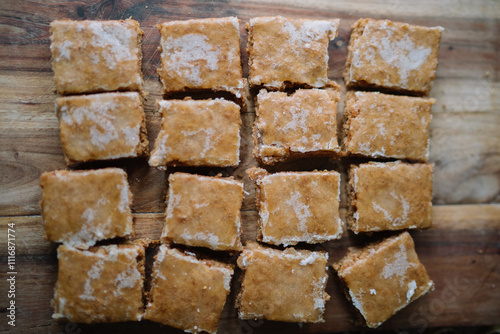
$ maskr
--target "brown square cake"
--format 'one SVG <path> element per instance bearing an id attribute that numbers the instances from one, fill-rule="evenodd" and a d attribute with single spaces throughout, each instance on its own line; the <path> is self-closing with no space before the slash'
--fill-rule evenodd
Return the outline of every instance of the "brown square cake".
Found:
<path id="1" fill-rule="evenodd" d="M 361 232 L 423 228 L 432 227 L 432 198 L 433 164 L 410 164 L 397 161 L 387 163 L 373 162 L 351 166 L 349 173 L 348 216 L 347 220 L 349 229 L 356 233 Z"/>
<path id="2" fill-rule="evenodd" d="M 75 171 L 58 171 L 42 173 L 41 182 L 42 191 L 41 200 L 42 216 L 47 239 L 53 242 L 61 242 L 66 245 L 81 248 L 87 248 L 94 245 L 97 241 L 121 237 L 128 237 L 134 235 L 132 216 L 130 207 L 132 198 L 126 174 L 121 168 L 106 168 L 97 170 Z"/>
<path id="3" fill-rule="evenodd" d="M 95 247 L 89 250 L 80 250 L 69 246 L 61 245 L 58 249 L 58 259 L 59 263 L 58 276 L 53 303 L 55 309 L 53 319 L 65 318 L 75 323 L 92 323 L 138 321 L 142 318 L 144 305 L 142 300 L 145 262 L 145 247 L 140 244 L 131 244 L 129 245 L 114 245 Z"/>
<path id="4" fill-rule="evenodd" d="M 443 29 L 442 27 L 424 27 L 386 20 L 361 19 L 354 23 L 348 49 L 348 53 L 344 79 L 348 87 L 375 89 L 420 96 L 427 96 L 431 89 L 436 73 L 440 40 Z"/>
<path id="5" fill-rule="evenodd" d="M 124 92 L 122 93 L 108 93 L 63 97 L 56 99 L 56 112 L 59 119 L 61 141 L 66 160 L 68 165 L 80 162 L 85 162 L 95 160 L 105 160 L 148 155 L 148 142 L 142 100 L 138 92 Z"/>
<path id="6" fill-rule="evenodd" d="M 162 235 L 163 240 L 191 246 L 205 247 L 215 250 L 241 250 L 242 246 L 240 241 L 241 227 L 241 216 L 240 212 L 244 191 L 242 182 L 229 178 L 203 176 L 184 173 L 174 173 L 169 176 L 169 184 L 166 214 L 166 220 Z"/>
<path id="7" fill-rule="evenodd" d="M 142 57 L 141 42 L 143 33 L 137 21 L 128 19 L 129 20 L 90 21 L 81 21 L 61 20 L 53 21 L 50 26 L 51 40 L 52 64 L 58 93 L 63 95 L 124 90 L 143 91 L 143 85 L 141 66 Z"/>
<path id="8" fill-rule="evenodd" d="M 237 262 L 239 267 L 244 271 L 241 289 L 237 301 L 240 319 L 257 319 L 261 318 L 269 320 L 289 322 L 312 323 L 323 322 L 323 314 L 325 310 L 325 302 L 330 298 L 325 291 L 326 283 L 328 278 L 327 269 L 328 254 L 324 252 L 314 252 L 289 248 L 283 251 L 265 247 L 253 242 L 248 242 Z"/>
<path id="9" fill-rule="evenodd" d="M 260 17 L 252 18 L 247 25 L 248 33 L 249 77 L 250 86 L 262 86 L 272 89 L 282 90 L 288 85 L 295 85 L 318 88 L 328 86 L 328 42 L 336 37 L 339 19 L 328 20 L 290 19 L 279 16 L 276 17 Z"/>
<path id="10" fill-rule="evenodd" d="M 345 155 L 373 158 L 389 158 L 404 159 L 423 162 L 427 161 L 429 154 L 429 133 L 428 128 L 431 121 L 431 106 L 435 103 L 435 99 L 428 99 L 413 97 L 389 95 L 376 92 L 351 92 L 347 93 L 344 112 L 344 138 L 342 144 L 342 150 Z"/>
<path id="11" fill-rule="evenodd" d="M 152 278 L 152 285 L 144 319 L 175 327 L 191 333 L 207 332 L 212 333 L 216 332 L 220 316 L 230 290 L 231 280 L 234 271 L 233 267 L 216 261 L 206 260 L 199 260 L 193 255 L 183 253 L 176 249 L 172 249 L 165 245 L 161 245 L 154 264 Z"/>
<path id="12" fill-rule="evenodd" d="M 188 90 L 204 90 L 225 91 L 232 92 L 239 100 L 244 96 L 245 82 L 242 77 L 240 49 L 239 20 L 235 17 L 227 17 L 223 18 L 214 18 L 167 22 L 158 25 L 161 35 L 161 69 L 158 70 L 163 87 L 164 94 Z"/>
<path id="13" fill-rule="evenodd" d="M 168 165 L 202 166 L 221 167 L 237 166 L 239 164 L 240 130 L 241 121 L 240 116 L 240 108 L 237 104 L 223 99 L 218 98 L 211 100 L 163 100 L 158 102 L 160 111 L 162 115 L 162 125 L 149 160 L 150 167 L 164 167 Z"/>
<path id="14" fill-rule="evenodd" d="M 280 161 L 285 161 L 292 157 L 323 156 L 337 156 L 339 151 L 337 136 L 337 104 L 339 100 L 339 88 L 335 84 L 333 88 L 321 90 L 317 89 L 300 89 L 289 95 L 283 92 L 267 92 L 263 88 L 257 96 L 256 105 L 256 113 L 257 117 L 253 132 L 255 146 L 254 155 L 257 160 L 264 164 L 273 164 Z"/>
<path id="15" fill-rule="evenodd" d="M 434 284 L 429 277 L 424 267 L 420 262 L 415 251 L 413 240 L 408 232 L 404 232 L 396 236 L 385 239 L 381 242 L 370 245 L 362 249 L 350 249 L 349 253 L 338 263 L 333 266 L 340 280 L 345 286 L 346 297 L 350 300 L 356 309 L 364 319 L 368 327 L 375 328 L 379 326 L 400 310 L 418 298 L 433 290 Z"/>
<path id="16" fill-rule="evenodd" d="M 268 174 L 265 170 L 258 168 L 252 168 L 246 172 L 255 180 L 257 188 L 256 196 L 259 213 L 258 232 L 257 240 L 276 245 L 294 245 L 299 242 L 318 243 L 340 238 L 342 234 L 342 223 L 339 216 L 340 174 L 335 171 L 287 172 Z"/>

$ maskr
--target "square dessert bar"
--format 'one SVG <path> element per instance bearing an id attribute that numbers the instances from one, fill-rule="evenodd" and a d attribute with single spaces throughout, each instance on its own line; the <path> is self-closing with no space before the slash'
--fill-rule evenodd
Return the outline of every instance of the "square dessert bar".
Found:
<path id="1" fill-rule="evenodd" d="M 280 161 L 285 161 L 292 157 L 323 156 L 337 156 L 340 150 L 337 138 L 337 104 L 339 100 L 339 87 L 335 85 L 330 89 L 300 89 L 289 95 L 283 92 L 268 92 L 262 89 L 257 96 L 256 103 L 256 111 L 257 119 L 255 123 L 253 133 L 255 146 L 254 155 L 257 160 L 264 164 L 273 164 Z"/>
<path id="2" fill-rule="evenodd" d="M 433 164 L 410 164 L 397 161 L 387 163 L 371 162 L 351 167 L 348 173 L 349 180 L 348 211 L 347 220 L 349 229 L 356 233 L 361 232 L 423 228 L 432 227 L 432 200 Z"/>
<path id="3" fill-rule="evenodd" d="M 162 235 L 162 240 L 192 246 L 206 247 L 215 250 L 232 250 L 236 251 L 242 249 L 240 238 L 241 230 L 241 216 L 240 212 L 244 191 L 242 182 L 229 178 L 202 176 L 183 173 L 174 173 L 169 176 L 169 185 L 166 216 L 166 220 Z"/>
<path id="4" fill-rule="evenodd" d="M 199 260 L 193 255 L 183 253 L 176 249 L 172 249 L 165 245 L 161 245 L 153 267 L 152 280 L 149 301 L 146 308 L 144 319 L 168 325 L 192 333 L 197 333 L 205 331 L 209 333 L 216 333 L 218 322 L 231 286 L 231 280 L 234 270 L 232 266 L 215 261 L 207 260 Z"/>
<path id="5" fill-rule="evenodd" d="M 239 106 L 232 102 L 218 98 L 211 100 L 163 100 L 158 102 L 162 118 L 161 128 L 155 143 L 155 147 L 149 160 L 149 165 L 153 167 L 163 167 L 170 165 L 226 167 L 239 165 L 240 129 L 241 122 Z"/>
<path id="6" fill-rule="evenodd" d="M 240 49 L 239 20 L 235 17 L 226 17 L 179 21 L 171 21 L 157 25 L 161 35 L 161 67 L 158 71 L 163 87 L 164 94 L 188 90 L 204 90 L 227 91 L 235 95 L 239 99 L 243 98 L 245 89 L 245 82 L 242 77 Z"/>
<path id="7" fill-rule="evenodd" d="M 435 103 L 435 99 L 428 99 L 413 97 L 389 95 L 376 92 L 351 92 L 347 93 L 344 112 L 344 123 L 343 127 L 344 137 L 342 144 L 342 150 L 345 155 L 372 158 L 394 158 L 425 162 L 429 155 L 429 133 L 428 128 L 431 121 L 431 106 Z"/>
<path id="8" fill-rule="evenodd" d="M 240 319 L 256 319 L 261 318 L 269 320 L 289 322 L 314 323 L 323 322 L 323 314 L 325 310 L 325 303 L 330 297 L 325 291 L 328 276 L 327 271 L 328 254 L 324 252 L 315 252 L 290 248 L 283 251 L 265 247 L 253 242 L 248 242 L 237 261 L 238 265 L 244 272 L 241 289 L 237 299 Z"/>
<path id="9" fill-rule="evenodd" d="M 318 243 L 341 238 L 343 225 L 339 217 L 340 174 L 335 171 L 287 172 L 268 174 L 264 169 L 252 168 L 246 172 L 255 180 L 257 188 L 256 192 L 257 206 L 259 211 L 258 234 L 257 239 L 270 244 L 287 246 L 296 244 L 299 242 Z"/>
<path id="10" fill-rule="evenodd" d="M 129 237 L 134 235 L 132 215 L 130 207 L 132 196 L 130 191 L 126 173 L 120 168 L 106 168 L 97 170 L 77 171 L 58 171 L 42 173 L 41 184 L 42 189 L 41 202 L 42 216 L 47 240 L 54 242 L 61 242 L 69 246 L 85 249 L 93 245 L 98 241 L 119 237 Z"/>
<path id="11" fill-rule="evenodd" d="M 67 164 L 70 165 L 75 163 L 96 160 L 105 160 L 129 157 L 135 157 L 147 155 L 148 151 L 148 141 L 141 96 L 136 92 L 123 92 L 121 93 L 108 93 L 62 97 L 56 99 L 56 112 L 59 119 L 61 141 Z"/>
<path id="12" fill-rule="evenodd" d="M 418 298 L 433 290 L 434 284 L 429 277 L 424 267 L 420 262 L 415 251 L 413 240 L 408 232 L 404 232 L 396 236 L 385 239 L 381 242 L 370 245 L 362 249 L 350 249 L 347 255 L 338 263 L 333 266 L 340 280 L 344 285 L 346 296 L 364 319 L 368 327 L 375 328 L 379 326 L 400 310 Z"/>
<path id="13" fill-rule="evenodd" d="M 72 322 L 85 323 L 120 322 L 141 320 L 144 306 L 142 301 L 145 264 L 145 246 L 138 243 L 127 245 L 114 245 L 94 247 L 89 250 L 80 250 L 69 246 L 61 245 L 58 249 L 59 268 L 53 303 L 55 309 L 53 319 L 65 318 Z"/>
<path id="14" fill-rule="evenodd" d="M 354 23 L 348 50 L 346 67 L 344 73 L 344 79 L 347 86 L 357 88 L 382 90 L 419 96 L 427 96 L 431 89 L 433 81 L 436 75 L 436 70 L 438 62 L 438 51 L 443 27 L 424 27 L 386 20 L 361 19 Z"/>
<path id="15" fill-rule="evenodd" d="M 63 95 L 123 90 L 143 91 L 143 85 L 141 66 L 142 59 L 141 42 L 143 33 L 137 21 L 128 19 L 129 20 L 89 21 L 81 21 L 61 20 L 53 21 L 50 26 L 51 40 L 52 64 L 58 93 Z"/>
<path id="16" fill-rule="evenodd" d="M 327 86 L 329 82 L 328 77 L 328 42 L 336 37 L 339 19 L 328 20 L 290 19 L 278 16 L 276 17 L 260 17 L 252 18 L 247 25 L 248 33 L 249 75 L 249 82 L 251 86 L 263 86 L 268 88 L 281 90 L 290 85 L 296 85 L 319 88 Z"/>

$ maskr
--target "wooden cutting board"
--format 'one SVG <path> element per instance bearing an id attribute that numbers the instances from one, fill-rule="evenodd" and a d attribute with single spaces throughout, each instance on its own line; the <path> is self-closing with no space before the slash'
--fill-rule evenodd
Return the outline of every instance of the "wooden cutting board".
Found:
<path id="1" fill-rule="evenodd" d="M 341 74 L 346 57 L 351 24 L 360 17 L 386 18 L 420 25 L 445 27 L 439 57 L 438 73 L 431 96 L 436 98 L 431 127 L 431 162 L 435 163 L 433 211 L 435 228 L 429 230 L 412 232 L 420 258 L 436 285 L 436 290 L 415 302 L 388 321 L 382 328 L 415 328 L 419 330 L 439 326 L 488 325 L 499 323 L 500 305 L 500 82 L 500 2 L 488 0 L 466 4 L 461 1 L 331 1 L 325 0 L 303 1 L 266 0 L 256 1 L 95 1 L 84 0 L 76 2 L 2 0 L 0 5 L 0 252 L 3 263 L 7 263 L 7 239 L 9 224 L 15 231 L 16 254 L 15 271 L 16 330 L 20 333 L 39 333 L 180 332 L 171 328 L 148 322 L 90 326 L 52 321 L 51 299 L 57 276 L 56 245 L 44 240 L 39 204 L 40 196 L 39 179 L 42 172 L 65 168 L 54 109 L 55 93 L 49 46 L 49 23 L 56 19 L 122 19 L 131 17 L 139 21 L 145 33 L 143 42 L 145 89 L 150 93 L 145 102 L 149 139 L 152 145 L 158 132 L 160 117 L 154 113 L 156 100 L 162 98 L 156 69 L 159 65 L 159 34 L 155 25 L 166 20 L 234 16 L 241 19 L 242 50 L 246 45 L 245 25 L 251 17 L 280 15 L 297 18 L 341 18 L 339 37 L 330 44 L 329 77 L 342 84 Z M 167 173 L 149 168 L 146 161 L 141 159 L 91 164 L 80 168 L 115 166 L 127 169 L 134 198 L 133 206 L 137 237 L 158 238 L 162 227 Z M 235 292 L 239 287 L 237 272 L 219 327 L 219 333 L 259 333 L 290 332 L 313 333 L 361 329 L 352 323 L 353 315 L 336 282 L 331 278 L 326 289 L 332 298 L 326 305 L 325 324 L 300 325 L 265 321 L 239 321 L 234 306 Z M 244 174 L 245 170 L 256 164 L 252 156 L 251 127 L 255 116 L 253 104 L 249 103 L 248 109 L 242 112 L 242 164 L 237 168 L 214 169 L 200 168 L 171 169 L 211 175 L 220 173 L 242 179 L 248 193 L 243 204 L 244 240 L 256 239 L 256 216 L 253 185 Z M 335 169 L 345 174 L 345 163 L 326 159 L 296 161 L 273 167 L 271 171 L 290 170 Z M 349 246 L 366 244 L 371 238 L 346 232 L 341 240 L 315 247 L 328 250 L 333 261 L 341 258 Z M 0 273 L 0 308 L 5 313 L 10 299 L 6 296 L 10 286 L 6 284 L 8 268 L 4 264 Z M 4 315 L 0 321 L 0 331 L 11 329 Z M 248 73 L 247 56 L 243 50 L 244 74 Z"/>

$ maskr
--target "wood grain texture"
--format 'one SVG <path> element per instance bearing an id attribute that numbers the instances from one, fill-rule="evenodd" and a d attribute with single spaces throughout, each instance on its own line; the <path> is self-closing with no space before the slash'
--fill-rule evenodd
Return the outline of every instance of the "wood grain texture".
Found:
<path id="1" fill-rule="evenodd" d="M 446 27 L 441 46 L 438 74 L 432 94 L 438 101 L 433 109 L 434 117 L 432 124 L 431 161 L 437 162 L 434 203 L 443 204 L 480 203 L 500 202 L 500 133 L 496 128 L 500 106 L 499 61 L 499 41 L 494 35 L 500 28 L 498 17 L 492 17 L 498 9 L 493 2 L 484 1 L 467 14 L 455 9 L 462 4 L 450 2 L 431 5 L 424 3 L 416 6 L 414 15 L 403 2 L 385 4 L 375 1 L 361 1 L 357 4 L 342 2 L 333 4 L 323 1 L 311 2 L 306 8 L 299 2 L 286 6 L 278 1 L 249 2 L 245 4 L 216 2 L 199 4 L 195 1 L 133 4 L 126 1 L 116 2 L 104 1 L 62 5 L 50 1 L 36 4 L 37 14 L 27 3 L 19 4 L 14 1 L 5 1 L 0 4 L 3 13 L 0 55 L 0 83 L 3 88 L 0 92 L 0 158 L 0 180 L 2 188 L 0 195 L 0 215 L 40 214 L 38 178 L 43 171 L 65 168 L 54 109 L 54 80 L 51 72 L 48 25 L 55 18 L 88 19 L 117 19 L 131 16 L 139 20 L 145 33 L 143 42 L 145 87 L 150 94 L 145 102 L 149 138 L 152 146 L 157 133 L 159 118 L 153 113 L 156 108 L 155 100 L 162 98 L 156 69 L 159 65 L 159 33 L 154 25 L 159 22 L 174 19 L 236 15 L 243 21 L 240 25 L 245 73 L 249 72 L 246 65 L 246 32 L 243 26 L 249 18 L 260 15 L 284 15 L 295 17 L 328 18 L 341 17 L 339 36 L 330 46 L 329 76 L 339 81 L 345 61 L 351 25 L 357 18 L 365 16 L 383 17 L 431 26 L 441 25 Z M 160 212 L 164 210 L 163 195 L 166 187 L 164 173 L 150 169 L 143 159 L 107 163 L 89 164 L 82 168 L 99 167 L 109 165 L 126 167 L 135 197 L 134 212 Z M 255 163 L 250 153 L 251 143 L 244 143 L 242 163 L 238 169 L 223 169 L 222 173 L 240 178 L 245 168 Z M 243 133 L 249 133 L 253 120 L 252 116 L 243 114 Z M 307 169 L 311 164 L 307 161 L 292 164 L 295 169 Z M 252 199 L 244 202 L 244 209 L 252 209 Z M 191 168 L 191 172 L 209 173 L 209 170 Z M 335 168 L 334 162 L 324 167 Z M 247 191 L 253 184 L 246 182 Z M 246 112 L 253 114 L 252 106 Z M 281 169 L 290 167 L 284 164 Z"/>
<path id="2" fill-rule="evenodd" d="M 127 332 L 137 333 L 146 331 L 176 333 L 180 331 L 148 322 L 91 326 L 57 323 L 51 319 L 50 301 L 57 276 L 56 246 L 44 240 L 39 208 L 40 192 L 39 183 L 41 172 L 65 169 L 54 106 L 55 98 L 49 46 L 49 23 L 55 19 L 122 19 L 131 17 L 139 21 L 145 33 L 143 44 L 145 89 L 150 93 L 144 102 L 151 149 L 159 128 L 160 117 L 156 112 L 156 100 L 162 97 L 156 69 L 160 64 L 158 22 L 209 17 L 236 16 L 241 19 L 240 28 L 244 76 L 248 74 L 245 25 L 251 17 L 279 15 L 298 18 L 341 19 L 339 35 L 329 46 L 329 77 L 342 84 L 341 75 L 346 59 L 351 24 L 361 17 L 384 18 L 416 24 L 445 27 L 440 50 L 438 71 L 431 97 L 437 98 L 431 125 L 431 162 L 435 163 L 433 209 L 435 228 L 420 232 L 412 232 L 420 258 L 436 283 L 436 291 L 414 303 L 386 323 L 383 328 L 423 328 L 439 326 L 478 325 L 498 323 L 500 292 L 500 177 L 500 20 L 500 4 L 494 0 L 478 0 L 472 5 L 461 0 L 423 1 L 396 0 L 392 1 L 372 0 L 343 1 L 315 0 L 308 1 L 290 0 L 207 1 L 193 0 L 180 1 L 84 0 L 76 2 L 2 0 L 0 4 L 0 214 L 0 256 L 5 263 L 5 230 L 9 222 L 16 222 L 18 260 L 18 332 L 75 333 L 79 329 L 84 333 Z M 253 183 L 248 180 L 244 170 L 257 164 L 252 156 L 251 128 L 255 117 L 252 99 L 243 113 L 241 165 L 237 168 L 171 168 L 167 173 L 149 168 L 145 159 L 131 159 L 82 165 L 77 168 L 121 167 L 126 169 L 134 196 L 133 206 L 137 236 L 157 238 L 162 228 L 167 175 L 173 170 L 210 175 L 221 174 L 243 180 L 247 193 L 243 205 L 244 240 L 254 239 L 256 234 L 256 218 Z M 327 304 L 326 323 L 300 327 L 295 324 L 237 320 L 233 296 L 238 288 L 239 271 L 233 281 L 233 291 L 223 312 L 219 333 L 327 332 L 356 329 L 351 322 L 352 314 L 335 281 L 329 280 L 327 290 L 333 297 Z M 271 171 L 291 170 L 334 169 L 341 172 L 345 184 L 345 167 L 350 161 L 324 159 L 300 160 L 276 165 Z M 370 238 L 347 233 L 342 240 L 323 244 L 335 261 L 344 255 L 348 246 L 365 244 Z M 0 294 L 5 290 L 5 272 L 0 274 Z M 5 321 L 0 321 L 0 332 L 7 329 Z M 341 194 L 341 206 L 345 206 L 345 194 Z M 4 299 L 0 299 L 0 307 L 5 310 Z M 343 104 L 341 100 L 339 112 L 340 120 Z"/>
<path id="3" fill-rule="evenodd" d="M 415 241 L 418 255 L 436 285 L 436 290 L 407 307 L 383 325 L 382 329 L 401 328 L 425 328 L 439 326 L 493 324 L 499 311 L 500 290 L 498 286 L 500 279 L 500 205 L 455 205 L 451 206 L 435 206 L 433 210 L 434 228 L 428 230 L 411 232 Z M 57 266 L 56 245 L 45 240 L 42 222 L 39 216 L 0 218 L 0 233 L 6 234 L 7 224 L 14 222 L 17 236 L 17 301 L 19 308 L 18 329 L 41 328 L 48 333 L 64 332 L 65 323 L 57 324 L 51 319 L 52 309 L 50 305 L 57 276 Z M 353 330 L 357 328 L 351 322 L 353 317 L 348 304 L 331 271 L 326 292 L 332 296 L 326 305 L 325 324 L 304 325 L 302 331 L 297 325 L 275 322 L 251 322 L 237 320 L 234 305 L 235 292 L 239 290 L 238 278 L 241 274 L 238 269 L 232 284 L 232 292 L 225 306 L 218 333 L 235 333 L 256 325 L 255 333 L 273 333 L 279 330 L 289 332 L 308 332 L 313 333 L 330 331 Z M 87 326 L 78 324 L 83 333 L 104 333 L 110 329 L 138 333 L 148 330 L 152 332 L 175 333 L 173 329 L 148 322 L 121 324 Z M 137 238 L 159 238 L 163 224 L 164 214 L 135 214 L 134 219 Z M 312 248 L 328 250 L 332 262 L 339 260 L 350 246 L 361 246 L 372 239 L 368 237 L 345 232 L 342 239 Z M 243 240 L 253 240 L 256 234 L 255 225 L 256 211 L 243 211 Z M 5 239 L 0 241 L 0 249 L 5 249 Z M 5 322 L 0 322 L 0 330 L 7 328 Z M 0 280 L 5 281 L 5 274 L 1 273 Z"/>

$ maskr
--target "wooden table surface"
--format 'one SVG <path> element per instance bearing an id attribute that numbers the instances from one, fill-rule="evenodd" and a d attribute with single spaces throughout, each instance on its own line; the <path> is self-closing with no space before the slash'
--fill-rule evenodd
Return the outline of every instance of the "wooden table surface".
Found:
<path id="1" fill-rule="evenodd" d="M 0 295 L 0 331 L 11 329 L 6 320 L 7 294 L 7 240 L 8 224 L 15 223 L 16 247 L 16 330 L 20 333 L 42 333 L 173 332 L 177 330 L 149 322 L 99 325 L 90 326 L 52 321 L 51 299 L 57 276 L 56 245 L 44 240 L 39 204 L 40 196 L 39 180 L 42 172 L 65 168 L 54 109 L 55 93 L 49 46 L 49 23 L 55 19 L 122 19 L 131 17 L 139 21 L 145 33 L 143 42 L 145 88 L 150 94 L 144 103 L 151 146 L 158 132 L 160 117 L 154 113 L 156 100 L 162 98 L 156 69 L 159 65 L 159 33 L 155 25 L 166 20 L 234 16 L 241 18 L 242 49 L 246 46 L 245 24 L 251 17 L 277 15 L 298 18 L 341 18 L 339 37 L 330 44 L 329 77 L 342 84 L 341 73 L 345 63 L 351 24 L 360 17 L 386 18 L 420 25 L 445 27 L 440 50 L 438 72 L 431 96 L 437 98 L 431 125 L 431 162 L 435 163 L 433 211 L 434 229 L 412 232 L 420 258 L 436 285 L 436 290 L 401 311 L 384 325 L 382 329 L 428 328 L 438 326 L 489 325 L 500 323 L 500 150 L 500 2 L 493 0 L 474 1 L 468 4 L 462 1 L 386 1 L 366 0 L 356 1 L 300 0 L 192 1 L 98 1 L 82 0 L 74 2 L 1 0 L 0 5 L 0 253 L 2 260 Z M 162 227 L 167 173 L 150 168 L 145 160 L 128 160 L 91 164 L 79 168 L 118 166 L 127 169 L 134 198 L 133 206 L 137 237 L 158 238 Z M 306 325 L 238 320 L 234 304 L 235 291 L 240 287 L 236 278 L 219 325 L 219 333 L 259 333 L 290 332 L 313 333 L 361 329 L 353 325 L 351 311 L 336 282 L 331 277 L 326 290 L 332 297 L 326 306 L 325 323 Z M 237 168 L 213 169 L 202 168 L 174 169 L 209 175 L 220 173 L 242 179 L 249 194 L 243 204 L 244 240 L 254 239 L 256 234 L 256 217 L 253 185 L 243 171 L 256 164 L 252 156 L 251 127 L 255 116 L 253 104 L 249 103 L 248 109 L 242 112 L 242 164 Z M 312 159 L 277 165 L 271 171 L 288 170 L 335 169 L 345 173 L 346 160 Z M 348 246 L 365 244 L 371 238 L 345 233 L 343 239 L 315 247 L 327 249 L 334 261 L 343 256 Z M 345 194 L 340 205 L 345 206 Z M 243 50 L 244 63 L 248 57 Z M 244 74 L 249 72 L 245 63 Z"/>

